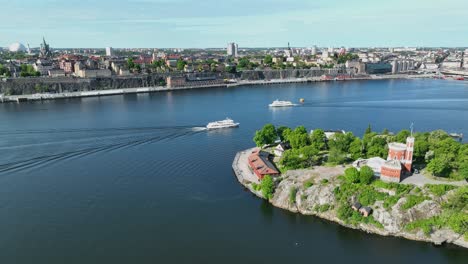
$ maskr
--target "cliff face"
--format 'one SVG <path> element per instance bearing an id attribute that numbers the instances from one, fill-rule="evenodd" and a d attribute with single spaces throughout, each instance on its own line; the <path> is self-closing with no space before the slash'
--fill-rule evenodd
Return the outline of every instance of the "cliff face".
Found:
<path id="1" fill-rule="evenodd" d="M 407 224 L 419 220 L 427 219 L 442 214 L 442 203 L 447 200 L 449 196 L 453 194 L 455 190 L 450 191 L 440 197 L 432 197 L 408 209 L 403 207 L 408 198 L 404 197 L 398 200 L 396 204 L 386 209 L 383 205 L 383 201 L 377 201 L 369 206 L 373 209 L 372 216 L 373 221 L 364 221 L 353 224 L 343 220 L 338 217 L 338 209 L 340 205 L 335 194 L 335 189 L 340 187 L 341 181 L 334 175 L 328 174 L 307 173 L 307 170 L 289 171 L 283 175 L 276 188 L 273 197 L 270 201 L 274 206 L 294 212 L 298 212 L 305 215 L 314 215 L 340 224 L 347 227 L 381 235 L 403 237 L 409 239 L 430 242 L 437 244 L 448 243 L 453 243 L 463 247 L 468 247 L 468 243 L 463 236 L 447 228 L 434 228 L 429 235 L 425 234 L 422 230 L 408 231 L 406 228 Z M 423 190 L 420 194 L 430 195 Z M 313 183 L 312 186 L 304 184 L 307 182 Z M 261 197 L 261 193 L 255 193 Z"/>

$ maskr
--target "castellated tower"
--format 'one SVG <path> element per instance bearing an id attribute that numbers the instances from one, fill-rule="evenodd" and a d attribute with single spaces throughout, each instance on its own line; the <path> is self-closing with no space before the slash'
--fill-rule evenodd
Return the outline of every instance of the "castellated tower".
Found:
<path id="1" fill-rule="evenodd" d="M 404 165 L 407 171 L 410 172 L 411 172 L 412 166 L 413 153 L 414 149 L 414 144 L 415 138 L 411 136 L 407 138 L 406 143 L 406 150 L 405 154 Z"/>

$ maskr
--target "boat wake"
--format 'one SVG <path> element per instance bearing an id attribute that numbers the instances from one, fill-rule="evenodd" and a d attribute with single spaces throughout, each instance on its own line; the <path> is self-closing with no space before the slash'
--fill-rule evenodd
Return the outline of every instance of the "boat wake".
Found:
<path id="1" fill-rule="evenodd" d="M 84 138 L 60 140 L 43 143 L 39 143 L 18 145 L 12 145 L 0 147 L 0 150 L 8 150 L 15 158 L 4 157 L 13 161 L 6 162 L 0 165 L 0 173 L 8 173 L 44 167 L 58 162 L 81 158 L 96 154 L 108 153 L 119 150 L 133 148 L 145 145 L 171 141 L 181 138 L 195 135 L 207 129 L 206 128 L 194 126 L 187 126 L 183 127 L 171 127 L 167 130 L 163 131 L 147 131 L 143 133 L 128 133 L 124 136 L 120 135 L 115 136 L 97 136 L 87 139 L 88 131 L 102 131 L 101 129 L 91 130 L 93 129 L 79 130 L 63 130 L 61 131 L 86 132 L 82 135 Z M 43 153 L 44 145 L 52 149 L 56 149 L 57 153 L 45 155 L 40 155 L 32 158 L 13 160 L 17 157 L 23 157 L 32 153 Z M 33 131 L 28 131 L 27 133 L 39 134 L 47 132 L 40 130 Z M 67 151 L 63 150 L 77 145 L 84 147 Z M 125 130 L 128 131 L 142 130 L 142 128 L 130 128 Z M 0 141 L 2 138 L 5 134 L 0 134 Z M 116 129 L 107 129 L 108 132 Z M 155 130 L 163 129 L 160 127 Z M 69 147 L 64 144 L 69 144 Z"/>

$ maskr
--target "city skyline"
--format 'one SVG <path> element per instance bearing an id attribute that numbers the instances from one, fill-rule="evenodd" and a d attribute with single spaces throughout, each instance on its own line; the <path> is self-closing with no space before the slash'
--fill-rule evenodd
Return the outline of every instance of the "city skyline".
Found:
<path id="1" fill-rule="evenodd" d="M 21 2 L 0 0 L 0 4 L 6 12 L 1 26 L 2 36 L 0 46 L 5 47 L 15 42 L 27 43 L 36 48 L 44 36 L 56 48 L 103 48 L 109 46 L 116 48 L 223 48 L 230 42 L 239 43 L 239 47 L 284 47 L 288 41 L 295 47 L 308 47 L 313 46 L 386 47 L 390 46 L 465 47 L 467 43 L 463 36 L 468 35 L 468 31 L 463 16 L 468 9 L 468 3 L 460 0 L 444 1 L 444 7 L 434 1 L 407 1 L 397 0 L 378 3 L 369 0 L 347 1 L 315 1 L 311 3 L 305 0 L 281 1 L 254 1 L 238 0 L 235 5 L 208 0 L 201 3 L 191 0 L 180 0 L 90 1 L 69 1 L 65 3 L 54 0 L 38 1 L 26 0 Z"/>

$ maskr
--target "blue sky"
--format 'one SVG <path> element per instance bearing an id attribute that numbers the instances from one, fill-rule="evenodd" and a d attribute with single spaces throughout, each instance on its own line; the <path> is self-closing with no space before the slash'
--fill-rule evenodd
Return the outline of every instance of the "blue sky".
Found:
<path id="1" fill-rule="evenodd" d="M 227 42 L 237 41 L 240 47 L 277 47 L 286 46 L 288 41 L 294 46 L 423 46 L 468 46 L 468 0 L 462 0 L 304 0 L 197 0 L 24 0 L 0 0 L 1 13 L 0 34 L 0 46 L 7 46 L 14 42 L 30 43 L 31 47 L 39 46 L 43 34 L 53 47 L 152 47 L 156 48 L 175 47 L 185 48 L 216 47 L 224 47 Z"/>

